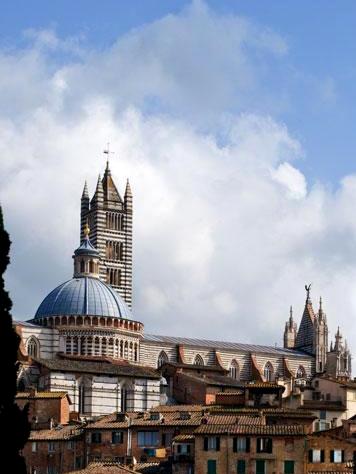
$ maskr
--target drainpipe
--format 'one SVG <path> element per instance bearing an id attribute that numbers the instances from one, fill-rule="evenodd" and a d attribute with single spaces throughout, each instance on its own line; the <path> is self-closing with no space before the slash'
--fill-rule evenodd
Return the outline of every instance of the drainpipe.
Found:
<path id="1" fill-rule="evenodd" d="M 131 428 L 131 419 L 132 418 L 128 417 L 128 422 L 127 439 L 127 456 L 131 456 L 132 450 L 132 432 L 130 426 Z"/>

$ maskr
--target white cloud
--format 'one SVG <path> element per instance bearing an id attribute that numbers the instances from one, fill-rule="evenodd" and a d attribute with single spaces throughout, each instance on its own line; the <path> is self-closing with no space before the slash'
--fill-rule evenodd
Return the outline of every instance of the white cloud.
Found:
<path id="1" fill-rule="evenodd" d="M 51 47 L 38 46 L 38 41 L 28 50 L 0 54 L 0 154 L 0 197 L 13 243 L 12 262 L 7 274 L 7 282 L 15 303 L 14 312 L 18 318 L 30 318 L 43 297 L 57 284 L 71 276 L 71 256 L 78 239 L 80 197 L 84 180 L 88 180 L 91 194 L 104 163 L 99 153 L 109 139 L 116 153 L 110 166 L 122 192 L 127 175 L 131 181 L 134 194 L 134 312 L 149 332 L 271 343 L 280 340 L 290 303 L 294 304 L 296 315 L 302 311 L 305 282 L 313 281 L 313 295 L 323 294 L 332 332 L 339 323 L 345 326 L 352 341 L 356 343 L 354 287 L 356 283 L 356 223 L 352 204 L 356 198 L 356 177 L 345 177 L 335 195 L 321 184 L 308 183 L 296 164 L 303 152 L 299 143 L 289 132 L 286 125 L 268 115 L 254 112 L 252 105 L 261 98 L 258 93 L 262 74 L 252 54 L 257 51 L 262 61 L 271 54 L 280 57 L 288 51 L 283 39 L 240 18 L 216 15 L 203 4 L 197 2 L 179 15 L 172 15 L 130 33 L 103 52 L 82 51 L 80 61 L 57 66 L 47 52 L 57 47 L 55 38 L 42 35 L 40 39 Z"/>
<path id="2" fill-rule="evenodd" d="M 288 196 L 295 199 L 300 199 L 305 197 L 307 192 L 306 180 L 303 174 L 297 169 L 288 163 L 284 162 L 279 165 L 277 169 L 271 171 L 272 177 L 280 184 L 285 187 Z"/>

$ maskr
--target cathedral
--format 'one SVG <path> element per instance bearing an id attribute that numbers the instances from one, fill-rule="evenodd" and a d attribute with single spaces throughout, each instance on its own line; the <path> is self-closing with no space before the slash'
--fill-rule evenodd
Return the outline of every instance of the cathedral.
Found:
<path id="1" fill-rule="evenodd" d="M 287 394 L 291 392 L 295 383 L 304 384 L 318 374 L 325 374 L 337 379 L 348 380 L 351 375 L 351 354 L 338 328 L 334 343 L 328 343 L 328 326 L 321 299 L 318 310 L 314 311 L 310 294 L 310 285 L 306 287 L 305 308 L 298 328 L 291 309 L 284 331 L 284 347 L 279 347 L 158 335 L 147 333 L 142 321 L 137 320 L 132 309 L 132 282 L 133 198 L 129 182 L 122 197 L 116 186 L 108 162 L 103 177 L 99 176 L 95 191 L 90 199 L 86 182 L 81 198 L 80 225 L 80 243 L 73 255 L 73 277 L 55 288 L 41 302 L 35 314 L 27 322 L 17 321 L 15 327 L 21 338 L 19 384 L 21 390 L 34 389 L 67 393 L 72 403 L 72 409 L 81 416 L 92 417 L 119 411 L 144 411 L 157 405 L 174 402 L 173 388 L 178 370 L 188 372 L 192 378 L 208 378 L 205 374 L 214 373 L 221 386 L 234 387 L 249 381 L 262 382 L 273 382 L 284 385 Z"/>

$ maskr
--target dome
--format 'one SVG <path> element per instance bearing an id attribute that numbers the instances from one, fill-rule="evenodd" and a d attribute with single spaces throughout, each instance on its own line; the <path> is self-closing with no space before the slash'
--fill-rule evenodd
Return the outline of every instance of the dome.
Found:
<path id="1" fill-rule="evenodd" d="M 85 239 L 84 239 L 79 248 L 78 248 L 74 251 L 74 255 L 77 256 L 85 255 L 90 256 L 99 257 L 99 253 L 97 249 L 92 245 L 91 241 L 87 238 Z"/>
<path id="2" fill-rule="evenodd" d="M 130 310 L 122 298 L 108 285 L 97 278 L 87 277 L 74 278 L 60 285 L 47 295 L 40 305 L 35 315 L 35 319 L 57 315 L 85 315 L 111 317 L 130 319 L 132 315 Z"/>

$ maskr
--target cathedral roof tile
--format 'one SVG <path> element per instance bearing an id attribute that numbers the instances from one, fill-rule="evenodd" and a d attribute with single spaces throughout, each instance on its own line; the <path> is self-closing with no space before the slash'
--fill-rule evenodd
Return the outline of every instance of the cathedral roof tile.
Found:
<path id="1" fill-rule="evenodd" d="M 192 346 L 213 349 L 219 349 L 235 351 L 259 353 L 265 353 L 279 355 L 284 355 L 293 358 L 313 358 L 310 355 L 298 350 L 269 346 L 251 344 L 222 341 L 215 341 L 211 340 L 168 336 L 146 334 L 143 341 L 156 342 L 159 344 L 170 344 Z"/>

